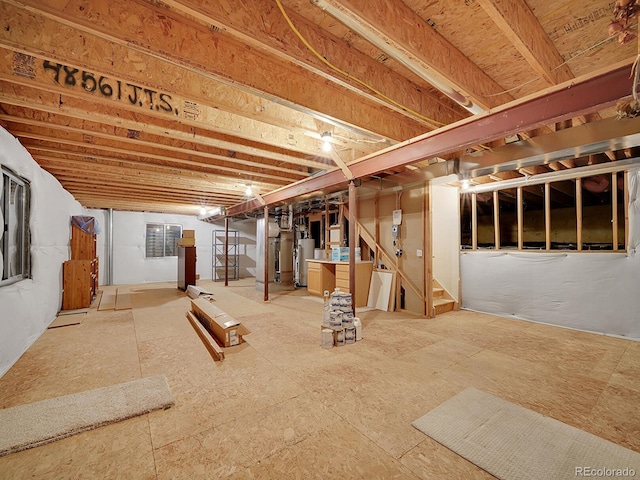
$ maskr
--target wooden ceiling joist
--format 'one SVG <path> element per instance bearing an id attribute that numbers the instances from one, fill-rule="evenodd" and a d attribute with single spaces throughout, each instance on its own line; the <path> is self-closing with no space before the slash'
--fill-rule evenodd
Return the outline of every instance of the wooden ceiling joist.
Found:
<path id="1" fill-rule="evenodd" d="M 493 21 L 504 33 L 510 41 L 539 75 L 550 85 L 555 85 L 574 78 L 573 74 L 566 64 L 536 17 L 525 2 L 508 0 L 478 0 L 478 2 Z"/>
<path id="2" fill-rule="evenodd" d="M 587 155 L 603 152 L 611 161 L 630 155 L 638 143 L 632 119 L 617 129 L 615 102 L 630 93 L 629 69 L 637 54 L 635 41 L 625 45 L 606 40 L 613 6 L 592 0 L 553 6 L 542 0 L 485 0 L 458 2 L 435 0 L 262 0 L 251 2 L 192 0 L 111 0 L 105 3 L 82 0 L 0 0 L 0 124 L 20 139 L 38 163 L 51 172 L 84 206 L 198 214 L 198 202 L 218 202 L 232 213 L 263 207 L 260 201 L 242 195 L 248 183 L 267 206 L 305 199 L 345 189 L 348 176 L 368 186 L 373 175 L 392 185 L 414 184 L 456 171 L 491 182 L 515 174 L 518 168 L 544 163 L 557 170 L 585 165 Z M 593 135 L 587 153 L 576 144 L 572 154 L 553 151 L 547 162 L 531 150 L 553 148 L 553 142 L 537 136 L 563 140 L 563 127 L 570 129 L 569 137 L 581 140 L 585 131 Z M 333 154 L 321 149 L 328 132 Z M 521 191 L 534 201 L 538 192 Z M 491 109 L 469 119 L 469 112 Z M 596 90 L 596 73 L 605 72 Z M 607 146 L 608 134 L 620 130 Z"/>
<path id="3" fill-rule="evenodd" d="M 136 135 L 136 138 L 130 138 L 126 130 L 113 128 L 111 133 L 102 133 L 92 128 L 83 121 L 80 126 L 59 125 L 52 122 L 50 116 L 46 114 L 47 120 L 33 120 L 0 114 L 1 118 L 22 126 L 23 130 L 16 132 L 20 137 L 54 141 L 56 139 L 65 140 L 76 145 L 82 145 L 86 148 L 103 148 L 123 152 L 136 151 L 148 158 L 152 158 L 170 163 L 197 166 L 205 169 L 231 172 L 235 174 L 240 171 L 252 176 L 265 178 L 265 183 L 289 178 L 295 180 L 307 177 L 307 172 L 289 169 L 284 166 L 257 162 L 223 154 L 212 149 L 179 141 L 163 142 L 154 141 L 153 136 Z"/>
<path id="4" fill-rule="evenodd" d="M 475 105 L 486 110 L 514 99 L 508 93 L 502 93 L 504 89 L 472 62 L 453 45 L 439 34 L 402 2 L 391 3 L 383 0 L 314 0 L 312 2 L 363 36 L 418 75 L 434 85 L 450 98 L 466 108 L 471 108 Z"/>
<path id="5" fill-rule="evenodd" d="M 257 149 L 248 152 L 243 149 L 234 149 L 235 145 L 226 140 L 227 145 L 219 141 L 216 135 L 210 137 L 209 132 L 177 123 L 171 120 L 160 121 L 147 118 L 144 112 L 134 114 L 126 111 L 120 111 L 111 107 L 94 105 L 92 111 L 87 110 L 89 105 L 84 101 L 79 101 L 71 97 L 54 93 L 32 92 L 29 87 L 8 84 L 0 80 L 0 102 L 9 105 L 22 108 L 26 111 L 39 111 L 91 122 L 88 126 L 99 122 L 105 125 L 116 126 L 127 130 L 127 137 L 139 137 L 144 134 L 161 136 L 172 141 L 180 140 L 225 152 L 232 152 L 237 156 L 255 157 L 290 163 L 294 166 L 316 168 L 323 168 L 330 160 L 319 155 L 286 155 L 275 150 Z M 30 99 L 35 97 L 39 99 L 37 103 Z"/>
<path id="6" fill-rule="evenodd" d="M 87 4 L 82 0 L 69 0 L 61 10 L 56 0 L 10 0 L 10 4 L 27 9 L 31 15 L 43 15 L 61 24 L 141 53 L 145 53 L 249 90 L 270 99 L 278 98 L 281 103 L 303 108 L 309 113 L 317 112 L 318 118 L 332 120 L 347 127 L 397 140 L 409 139 L 425 130 L 423 125 L 405 116 L 359 96 L 357 102 L 353 101 L 357 94 L 340 85 L 326 82 L 322 94 L 312 86 L 320 80 L 317 75 L 289 62 L 283 61 L 254 48 L 249 48 L 230 36 L 217 33 L 202 25 L 183 18 L 172 17 L 168 11 L 161 14 L 151 6 L 123 0 Z M 64 38 L 58 38 L 58 31 L 48 31 L 54 44 L 64 44 Z M 166 29 L 148 29 L 144 25 L 168 25 Z M 133 30 L 139 38 L 135 43 L 130 42 Z M 364 117 L 369 125 L 362 129 Z M 22 27 L 15 25 L 17 32 Z M 34 19 L 38 24 L 42 20 Z"/>
<path id="7" fill-rule="evenodd" d="M 201 165 L 190 166 L 188 171 L 201 172 L 200 178 L 206 178 L 208 174 L 213 175 L 212 180 L 222 187 L 226 184 L 235 184 L 251 182 L 256 188 L 268 190 L 284 183 L 281 178 L 280 181 L 266 181 L 247 173 L 241 178 L 238 177 L 237 172 L 234 176 L 231 172 L 216 172 L 215 168 L 205 168 Z M 120 163 L 132 167 L 137 166 L 142 162 L 146 163 L 152 166 L 158 163 L 157 158 L 166 159 L 165 163 L 160 165 L 160 167 L 168 167 L 172 166 L 185 169 L 188 168 L 179 160 L 172 159 L 169 157 L 160 157 L 140 152 L 129 162 L 121 159 Z M 101 151 L 105 154 L 110 154 L 117 151 L 116 147 L 106 146 L 100 146 L 93 144 L 85 148 L 89 151 L 84 157 L 91 159 L 91 152 L 96 151 Z M 31 139 L 42 139 L 51 138 L 40 135 L 16 130 L 16 136 L 21 139 L 26 140 L 26 144 Z M 71 142 L 58 137 L 55 141 L 64 145 L 77 145 L 81 147 L 84 145 L 81 141 Z"/>
<path id="8" fill-rule="evenodd" d="M 180 185 L 184 185 L 184 193 L 193 193 L 193 187 L 199 187 L 202 192 L 216 193 L 219 197 L 234 199 L 242 196 L 238 192 L 246 190 L 246 185 L 234 184 L 230 183 L 226 185 L 217 178 L 192 172 L 180 171 L 176 172 L 162 168 L 154 168 L 134 167 L 125 163 L 106 162 L 98 159 L 79 159 L 74 160 L 44 155 L 35 152 L 34 158 L 44 167 L 48 169 L 59 168 L 65 168 L 71 172 L 81 172 L 85 169 L 101 174 L 114 174 L 120 177 L 126 175 L 133 179 L 146 177 L 147 181 L 165 178 L 166 187 L 176 187 L 170 191 L 180 191 Z"/>
<path id="9" fill-rule="evenodd" d="M 424 118 L 440 118 L 443 123 L 452 123 L 467 116 L 459 107 L 434 92 L 426 92 L 418 85 L 390 70 L 372 58 L 352 48 L 340 39 L 332 36 L 292 10 L 285 12 L 293 25 L 313 48 L 319 50 L 324 58 L 342 72 L 356 76 L 362 83 L 353 80 L 351 76 L 340 74 L 315 56 L 296 35 L 273 0 L 257 0 L 252 3 L 252 11 L 237 8 L 232 2 L 218 2 L 215 6 L 204 0 L 171 0 L 163 2 L 170 8 L 183 14 L 194 17 L 208 26 L 213 25 L 248 44 L 307 69 L 331 81 L 348 87 L 369 98 L 420 122 L 429 130 L 437 127 Z M 384 97 L 373 93 L 372 89 L 384 93 Z M 257 11 L 261 21 L 254 19 Z M 363 83 L 373 88 L 366 88 Z"/>

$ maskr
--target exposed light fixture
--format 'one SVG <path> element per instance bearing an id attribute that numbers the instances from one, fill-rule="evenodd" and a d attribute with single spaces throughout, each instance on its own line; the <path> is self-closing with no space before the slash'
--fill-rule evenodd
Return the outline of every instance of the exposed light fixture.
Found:
<path id="1" fill-rule="evenodd" d="M 206 210 L 202 213 L 197 217 L 199 220 L 208 221 L 212 221 L 217 219 L 221 216 L 223 216 L 227 213 L 224 207 L 213 207 L 213 208 Z"/>
<path id="2" fill-rule="evenodd" d="M 470 183 L 469 179 L 463 179 L 461 185 L 462 190 L 466 190 L 470 187 Z"/>
<path id="3" fill-rule="evenodd" d="M 252 191 L 252 187 L 249 183 L 246 187 L 245 194 L 248 196 L 252 196 L 253 192 Z"/>
<path id="4" fill-rule="evenodd" d="M 207 209 L 203 206 L 201 207 L 200 208 L 200 215 L 205 215 L 207 213 Z"/>
<path id="5" fill-rule="evenodd" d="M 332 134 L 329 132 L 323 132 L 321 135 L 321 139 L 323 140 L 322 149 L 325 152 L 330 152 L 332 147 L 330 141 Z"/>

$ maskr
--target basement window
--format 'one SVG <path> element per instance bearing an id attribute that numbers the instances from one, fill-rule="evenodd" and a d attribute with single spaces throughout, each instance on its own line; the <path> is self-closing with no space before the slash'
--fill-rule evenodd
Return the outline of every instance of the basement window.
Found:
<path id="1" fill-rule="evenodd" d="M 29 182 L 8 169 L 1 167 L 2 181 L 0 185 L 0 224 L 3 228 L 0 232 L 0 286 L 13 283 L 30 277 L 30 270 L 29 213 L 30 195 Z"/>
<path id="2" fill-rule="evenodd" d="M 182 235 L 182 225 L 176 224 L 146 223 L 146 257 L 151 258 L 172 257 L 177 256 L 177 243 Z"/>
<path id="3" fill-rule="evenodd" d="M 628 206 L 627 175 L 623 172 L 613 172 L 558 180 L 532 181 L 514 188 L 500 188 L 500 182 L 496 182 L 495 189 L 487 188 L 485 183 L 479 191 L 461 192 L 461 230 L 460 248 L 464 250 L 507 249 L 534 251 L 625 251 L 627 246 L 628 216 L 627 212 Z"/>

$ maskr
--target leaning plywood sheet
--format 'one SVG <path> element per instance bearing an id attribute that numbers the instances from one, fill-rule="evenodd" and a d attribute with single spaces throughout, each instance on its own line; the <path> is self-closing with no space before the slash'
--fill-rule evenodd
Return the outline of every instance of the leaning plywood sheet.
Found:
<path id="1" fill-rule="evenodd" d="M 395 275 L 391 272 L 385 272 L 377 270 L 372 271 L 367 307 L 375 308 L 379 310 L 388 311 L 389 309 L 389 302 Z"/>
<path id="2" fill-rule="evenodd" d="M 57 315 L 58 317 L 68 315 L 75 315 L 81 313 L 85 313 L 89 312 L 89 308 L 81 308 L 83 309 L 67 310 L 63 310 L 59 311 Z"/>
<path id="3" fill-rule="evenodd" d="M 106 310 L 112 310 L 115 308 L 116 298 L 116 292 L 108 292 L 104 291 L 102 295 L 98 309 L 99 311 Z"/>
<path id="4" fill-rule="evenodd" d="M 130 293 L 128 288 L 118 288 L 116 293 L 115 310 L 131 309 Z"/>
<path id="5" fill-rule="evenodd" d="M 186 316 L 201 340 L 215 361 L 220 361 L 224 360 L 224 351 L 217 343 L 215 339 L 196 318 L 192 312 L 187 312 Z"/>
<path id="6" fill-rule="evenodd" d="M 86 313 L 77 313 L 73 314 L 58 315 L 54 321 L 48 326 L 48 329 L 56 328 L 65 326 L 76 325 L 81 324 L 85 317 L 86 317 Z"/>
<path id="7" fill-rule="evenodd" d="M 102 299 L 102 294 L 103 294 L 102 290 L 100 290 L 96 292 L 96 295 L 92 303 L 90 308 L 97 309 L 98 309 L 99 306 Z"/>

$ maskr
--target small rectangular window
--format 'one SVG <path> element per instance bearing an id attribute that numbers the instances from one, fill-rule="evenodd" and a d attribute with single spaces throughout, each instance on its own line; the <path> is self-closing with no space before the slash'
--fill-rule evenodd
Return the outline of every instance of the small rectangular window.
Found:
<path id="1" fill-rule="evenodd" d="M 3 167 L 2 171 L 2 180 L 0 184 L 0 234 L 0 285 L 6 285 L 30 276 L 29 210 L 30 197 L 29 182 Z"/>
<path id="2" fill-rule="evenodd" d="M 175 224 L 149 223 L 146 226 L 146 258 L 153 258 L 177 256 L 177 244 L 178 240 L 182 235 L 182 226 Z"/>

